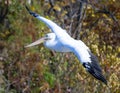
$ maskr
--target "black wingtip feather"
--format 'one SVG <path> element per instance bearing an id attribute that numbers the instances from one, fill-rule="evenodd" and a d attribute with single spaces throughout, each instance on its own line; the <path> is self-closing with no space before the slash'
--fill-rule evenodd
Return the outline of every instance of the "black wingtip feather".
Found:
<path id="1" fill-rule="evenodd" d="M 27 10 L 27 11 L 31 11 L 30 10 L 27 6 L 26 4 L 25 7 Z"/>
<path id="2" fill-rule="evenodd" d="M 97 79 L 101 81 L 107 85 L 107 81 L 102 74 L 102 72 L 95 68 L 93 66 L 90 62 L 86 63 L 83 63 L 83 65 L 91 75 L 95 77 Z"/>
<path id="3" fill-rule="evenodd" d="M 25 5 L 25 7 L 30 14 L 31 15 L 35 17 L 39 16 L 37 13 L 33 12 Z"/>
<path id="4" fill-rule="evenodd" d="M 97 57 L 95 56 L 90 52 L 89 52 L 91 60 L 91 62 L 87 62 L 83 63 L 83 65 L 91 75 L 92 75 L 97 79 L 101 81 L 107 85 L 107 81 L 103 75 L 102 76 L 102 71 L 100 65 L 99 65 Z"/>

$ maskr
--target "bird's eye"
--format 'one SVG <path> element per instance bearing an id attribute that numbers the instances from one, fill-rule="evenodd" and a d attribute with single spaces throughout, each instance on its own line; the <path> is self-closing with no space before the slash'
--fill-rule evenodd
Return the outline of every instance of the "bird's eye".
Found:
<path id="1" fill-rule="evenodd" d="M 45 34 L 46 40 L 50 40 L 51 39 L 49 35 L 47 34 L 46 36 Z"/>
<path id="2" fill-rule="evenodd" d="M 49 37 L 47 34 L 46 37 Z"/>

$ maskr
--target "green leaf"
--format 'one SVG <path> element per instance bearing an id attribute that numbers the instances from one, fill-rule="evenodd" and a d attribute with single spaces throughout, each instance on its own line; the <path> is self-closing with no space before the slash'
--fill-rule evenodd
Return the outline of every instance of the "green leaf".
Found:
<path id="1" fill-rule="evenodd" d="M 45 72 L 44 75 L 45 80 L 48 82 L 51 87 L 53 87 L 56 79 L 55 80 L 55 75 L 49 72 Z"/>

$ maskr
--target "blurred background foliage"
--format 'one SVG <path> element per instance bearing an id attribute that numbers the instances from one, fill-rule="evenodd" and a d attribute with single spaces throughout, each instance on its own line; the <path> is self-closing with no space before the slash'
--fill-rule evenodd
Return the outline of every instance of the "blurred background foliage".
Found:
<path id="1" fill-rule="evenodd" d="M 120 5 L 119 0 L 0 0 L 0 93 L 120 93 Z M 108 82 L 108 87 L 99 81 L 94 78 L 85 71 L 75 56 L 71 53 L 57 53 L 53 51 L 48 50 L 42 45 L 27 49 L 24 48 L 24 46 L 34 41 L 43 36 L 50 31 L 45 24 L 36 19 L 29 15 L 25 8 L 25 5 L 29 5 L 30 9 L 55 22 L 61 26 L 62 28 L 66 29 L 69 34 L 76 39 L 80 39 L 85 42 L 87 46 L 89 46 L 93 53 L 99 58 L 100 64 L 103 70 L 103 72 Z"/>

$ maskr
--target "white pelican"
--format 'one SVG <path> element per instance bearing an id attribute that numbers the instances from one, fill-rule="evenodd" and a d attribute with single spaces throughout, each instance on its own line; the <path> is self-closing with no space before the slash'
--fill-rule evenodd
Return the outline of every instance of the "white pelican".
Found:
<path id="1" fill-rule="evenodd" d="M 46 34 L 43 38 L 39 39 L 36 41 L 24 47 L 31 47 L 39 44 L 43 42 L 44 42 L 44 46 L 48 48 L 57 52 L 72 52 L 76 55 L 78 59 L 82 64 L 85 69 L 92 75 L 97 79 L 103 82 L 107 85 L 107 81 L 106 80 L 102 74 L 102 71 L 97 59 L 96 56 L 93 55 L 88 47 L 80 40 L 76 40 L 69 36 L 67 32 L 56 24 L 57 23 L 52 22 L 52 21 L 45 18 L 29 10 L 27 6 L 26 8 L 30 14 L 39 20 L 41 20 L 43 22 L 51 29 L 52 33 L 50 33 Z"/>

